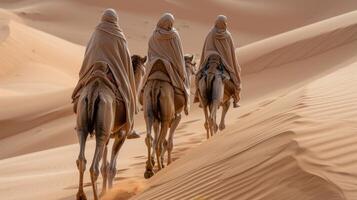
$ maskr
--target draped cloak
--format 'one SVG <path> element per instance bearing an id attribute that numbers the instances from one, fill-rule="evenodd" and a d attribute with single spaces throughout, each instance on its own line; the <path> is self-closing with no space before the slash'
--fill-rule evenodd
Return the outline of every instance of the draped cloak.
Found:
<path id="1" fill-rule="evenodd" d="M 174 19 L 171 14 L 164 14 L 160 19 L 149 41 L 148 48 L 148 61 L 147 66 L 146 73 L 143 79 L 143 85 L 145 85 L 147 81 L 154 64 L 160 59 L 163 63 L 168 74 L 172 85 L 176 88 L 180 90 L 185 96 L 186 102 L 188 105 L 190 91 L 189 84 L 185 68 L 185 64 L 182 46 L 180 37 L 176 29 L 172 27 Z"/>
<path id="2" fill-rule="evenodd" d="M 241 69 L 238 63 L 237 59 L 235 55 L 235 50 L 231 33 L 227 29 L 227 17 L 220 15 L 217 19 L 214 27 L 210 31 L 206 37 L 203 48 L 199 67 L 199 71 L 203 70 L 207 63 L 208 59 L 210 55 L 215 54 L 220 56 L 225 68 L 229 74 L 230 78 L 233 83 L 235 88 L 234 88 L 236 92 L 240 92 L 241 86 L 241 76 L 240 78 Z"/>
<path id="3" fill-rule="evenodd" d="M 82 66 L 79 73 L 79 80 L 76 87 L 73 92 L 72 96 L 73 102 L 79 97 L 82 90 L 93 69 L 93 65 L 98 62 L 106 63 L 108 66 L 114 78 L 114 81 L 120 94 L 116 97 L 124 102 L 126 109 L 126 125 L 125 129 L 130 132 L 133 127 L 133 122 L 134 114 L 136 111 L 136 90 L 134 74 L 132 66 L 131 59 L 126 39 L 118 24 L 118 18 L 115 11 L 112 9 L 107 9 L 104 13 L 100 22 L 93 33 L 87 45 Z M 122 113 L 116 113 L 117 116 Z"/>

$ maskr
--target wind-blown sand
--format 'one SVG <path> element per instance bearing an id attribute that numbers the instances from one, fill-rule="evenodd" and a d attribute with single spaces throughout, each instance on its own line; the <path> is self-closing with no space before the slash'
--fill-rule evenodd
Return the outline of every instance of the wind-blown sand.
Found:
<path id="1" fill-rule="evenodd" d="M 206 1 L 204 12 L 196 13 L 191 11 L 200 4 L 194 1 L 155 1 L 147 7 L 140 5 L 140 1 L 84 1 L 43 1 L 39 0 L 23 1 L 11 1 L 3 0 L 0 6 L 0 36 L 0 195 L 2 199 L 74 199 L 77 188 L 78 174 L 75 163 L 79 148 L 74 129 L 75 120 L 70 103 L 70 95 L 76 82 L 85 44 L 104 6 L 117 7 L 122 26 L 127 36 L 132 53 L 145 54 L 147 46 L 147 40 L 158 16 L 168 9 L 176 14 L 185 50 L 198 55 L 205 36 L 215 15 L 222 12 L 228 15 L 233 34 L 239 44 L 248 44 L 237 49 L 237 55 L 242 66 L 243 82 L 243 96 L 241 109 L 231 109 L 227 115 L 227 129 L 206 142 L 202 111 L 195 105 L 189 116 L 183 119 L 176 132 L 174 142 L 174 162 L 149 180 L 143 180 L 144 165 L 146 160 L 146 148 L 143 135 L 140 139 L 126 141 L 119 155 L 115 188 L 103 199 L 146 199 L 214 199 L 321 200 L 357 200 L 357 58 L 357 12 L 350 12 L 357 8 L 357 1 L 299 1 L 293 0 L 249 1 Z M 94 140 L 87 142 L 87 170 L 93 155 Z M 88 170 L 85 175 L 85 188 L 88 198 L 92 197 Z M 136 119 L 139 132 L 144 134 L 145 128 L 141 114 Z"/>

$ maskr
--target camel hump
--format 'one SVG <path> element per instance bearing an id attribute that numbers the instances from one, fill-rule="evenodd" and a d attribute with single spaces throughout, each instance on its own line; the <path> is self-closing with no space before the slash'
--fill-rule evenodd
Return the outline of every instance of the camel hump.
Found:
<path id="1" fill-rule="evenodd" d="M 165 65 L 161 59 L 158 59 L 154 64 L 150 72 L 150 74 L 148 78 L 148 80 L 159 80 L 169 82 L 171 83 L 171 80 L 166 69 Z"/>
<path id="2" fill-rule="evenodd" d="M 153 72 L 159 71 L 163 73 L 168 74 L 168 73 L 165 66 L 164 62 L 160 59 L 158 59 L 154 64 L 151 70 L 150 74 L 155 73 Z"/>

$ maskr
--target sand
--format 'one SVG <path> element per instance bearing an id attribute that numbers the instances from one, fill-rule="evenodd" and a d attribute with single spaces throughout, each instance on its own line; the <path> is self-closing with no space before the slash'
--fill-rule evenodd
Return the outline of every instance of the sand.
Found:
<path id="1" fill-rule="evenodd" d="M 143 178 L 146 155 L 146 147 L 144 142 L 145 126 L 141 114 L 136 117 L 137 124 L 136 128 L 143 137 L 139 139 L 126 141 L 119 155 L 115 188 L 103 199 L 216 199 L 321 200 L 357 200 L 357 85 L 357 12 L 353 12 L 357 7 L 357 2 L 352 0 L 341 2 L 332 1 L 263 0 L 249 1 L 207 1 L 201 12 L 194 12 L 196 7 L 201 6 L 199 1 L 154 1 L 145 7 L 141 1 L 85 0 L 46 1 L 40 0 L 11 1 L 3 0 L 0 5 L 0 195 L 3 199 L 53 199 L 64 200 L 75 199 L 78 177 L 75 162 L 79 149 L 74 129 L 75 120 L 70 102 L 70 95 L 77 80 L 77 75 L 84 52 L 84 46 L 104 6 L 111 6 L 118 9 L 122 27 L 127 35 L 132 53 L 145 54 L 148 38 L 161 12 L 170 11 L 176 15 L 178 28 L 181 34 L 185 51 L 199 55 L 204 38 L 216 14 L 221 13 L 228 15 L 233 35 L 236 39 L 237 53 L 242 69 L 244 89 L 241 108 L 228 110 L 226 129 L 207 141 L 205 135 L 202 110 L 194 105 L 189 116 L 184 117 L 176 132 L 174 140 L 174 162 L 149 180 Z M 94 141 L 90 140 L 87 144 L 87 169 L 93 155 Z M 92 200 L 88 169 L 85 176 L 85 191 Z"/>

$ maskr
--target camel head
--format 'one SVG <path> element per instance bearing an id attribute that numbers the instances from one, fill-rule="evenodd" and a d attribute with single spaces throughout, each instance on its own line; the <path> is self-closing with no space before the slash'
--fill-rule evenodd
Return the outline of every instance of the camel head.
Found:
<path id="1" fill-rule="evenodd" d="M 135 55 L 135 54 L 131 56 L 132 64 L 134 72 L 135 75 L 138 71 L 139 70 L 145 70 L 145 64 L 147 60 L 147 56 L 142 57 L 138 55 Z"/>
<path id="2" fill-rule="evenodd" d="M 190 54 L 189 55 L 185 55 L 184 57 L 186 70 L 188 76 L 191 77 L 193 75 L 195 75 L 197 71 L 196 66 L 196 62 L 194 60 L 194 55 Z"/>
<path id="3" fill-rule="evenodd" d="M 142 57 L 134 54 L 134 55 L 131 56 L 132 64 L 135 78 L 135 82 L 137 87 L 136 89 L 138 90 L 141 83 L 144 75 L 145 73 L 145 64 L 147 60 L 147 56 Z"/>

